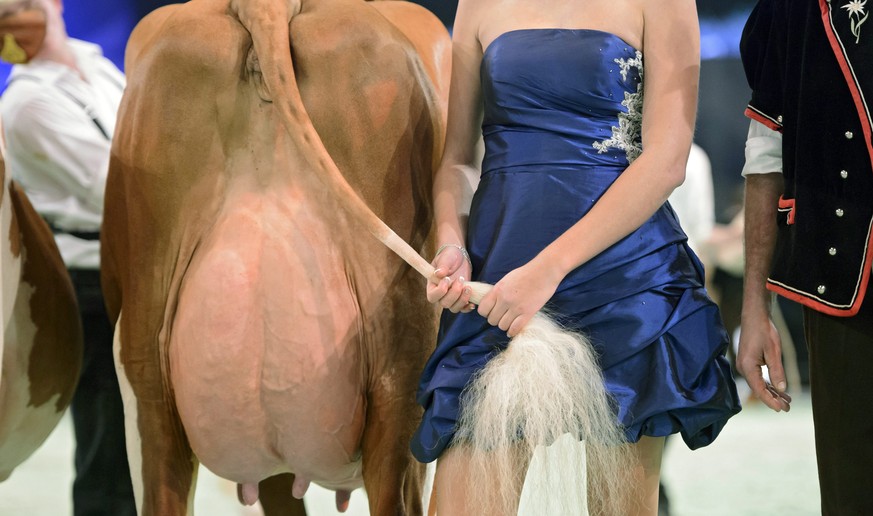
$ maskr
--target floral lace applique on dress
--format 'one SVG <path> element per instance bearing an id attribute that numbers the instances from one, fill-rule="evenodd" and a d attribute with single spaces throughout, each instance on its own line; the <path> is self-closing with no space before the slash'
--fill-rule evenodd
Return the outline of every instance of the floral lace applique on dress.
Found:
<path id="1" fill-rule="evenodd" d="M 620 74 L 623 81 L 627 82 L 629 69 L 637 68 L 639 76 L 636 92 L 624 92 L 624 100 L 620 103 L 628 110 L 618 114 L 619 127 L 612 126 L 612 137 L 592 144 L 600 155 L 610 148 L 615 148 L 625 151 L 629 163 L 633 162 L 642 152 L 641 132 L 643 97 L 643 56 L 641 51 L 637 50 L 634 58 L 627 59 L 619 58 L 613 60 L 620 66 Z"/>

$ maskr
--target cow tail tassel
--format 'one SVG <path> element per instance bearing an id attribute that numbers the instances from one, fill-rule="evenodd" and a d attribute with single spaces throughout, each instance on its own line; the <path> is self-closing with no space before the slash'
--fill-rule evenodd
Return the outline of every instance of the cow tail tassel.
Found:
<path id="1" fill-rule="evenodd" d="M 553 506 L 543 513 L 570 514 L 573 507 L 583 507 L 586 499 L 591 514 L 625 514 L 623 505 L 628 499 L 629 476 L 635 462 L 622 428 L 618 425 L 593 348 L 585 335 L 559 326 L 554 319 L 540 311 L 510 342 L 506 350 L 494 356 L 471 381 L 462 394 L 462 406 L 454 444 L 466 448 L 469 465 L 470 492 L 496 492 L 498 496 L 486 501 L 483 514 L 508 514 L 518 502 L 525 472 L 537 448 L 550 445 L 563 436 L 585 441 L 585 468 L 588 478 L 587 487 L 581 474 L 572 475 L 581 468 L 574 455 L 539 454 L 540 460 L 549 461 L 543 471 L 554 473 L 537 477 L 529 486 L 537 500 L 548 500 Z"/>

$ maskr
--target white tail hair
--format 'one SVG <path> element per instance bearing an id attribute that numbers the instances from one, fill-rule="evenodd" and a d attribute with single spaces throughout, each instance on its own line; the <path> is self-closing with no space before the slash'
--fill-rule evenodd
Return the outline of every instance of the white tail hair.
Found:
<path id="1" fill-rule="evenodd" d="M 582 477 L 566 492 L 552 482 L 547 474 L 537 483 L 549 485 L 527 485 L 533 492 L 548 489 L 547 498 L 560 505 L 584 503 L 587 489 L 588 508 L 592 514 L 621 514 L 627 501 L 634 458 L 612 408 L 594 352 L 588 339 L 583 334 L 562 328 L 547 315 L 538 313 L 510 343 L 507 349 L 492 359 L 471 381 L 462 395 L 462 407 L 454 444 L 463 448 L 468 462 L 468 492 L 475 496 L 491 492 L 493 499 L 484 501 L 486 514 L 504 514 L 515 511 L 527 466 L 536 446 L 548 446 L 565 434 L 586 442 L 587 484 Z M 579 471 L 578 464 L 549 464 L 547 470 L 562 472 Z M 556 459 L 572 461 L 572 454 Z M 552 514 L 570 514 L 566 508 Z"/>

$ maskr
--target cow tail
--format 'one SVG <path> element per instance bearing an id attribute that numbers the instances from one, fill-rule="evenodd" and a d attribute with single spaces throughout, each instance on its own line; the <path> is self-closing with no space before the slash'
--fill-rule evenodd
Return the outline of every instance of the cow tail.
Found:
<path id="1" fill-rule="evenodd" d="M 360 221 L 368 231 L 426 278 L 431 277 L 434 271 L 433 267 L 379 218 L 363 201 L 348 183 L 325 148 L 304 106 L 297 83 L 291 55 L 290 32 L 290 22 L 292 17 L 300 12 L 302 0 L 231 0 L 231 9 L 251 35 L 264 80 L 280 119 L 292 141 L 315 169 L 324 186 L 333 194 L 356 220 Z"/>

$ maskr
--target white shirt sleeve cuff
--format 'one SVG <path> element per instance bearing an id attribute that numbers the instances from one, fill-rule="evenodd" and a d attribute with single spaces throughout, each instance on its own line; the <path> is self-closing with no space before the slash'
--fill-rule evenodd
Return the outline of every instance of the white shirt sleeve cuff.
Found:
<path id="1" fill-rule="evenodd" d="M 783 168 L 782 159 L 782 134 L 769 128 L 757 121 L 751 120 L 745 148 L 745 164 L 742 171 L 743 177 L 753 174 L 782 173 Z"/>

